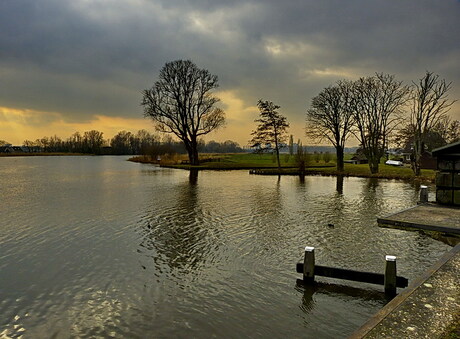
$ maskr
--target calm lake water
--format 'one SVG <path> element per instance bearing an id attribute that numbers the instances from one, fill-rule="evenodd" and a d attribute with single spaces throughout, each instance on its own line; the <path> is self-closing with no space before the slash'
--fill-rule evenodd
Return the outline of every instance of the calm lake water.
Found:
<path id="1" fill-rule="evenodd" d="M 0 337 L 48 338 L 93 337 L 166 338 L 213 337 L 250 338 L 269 337 L 342 338 L 350 334 L 386 303 L 381 286 L 318 279 L 321 283 L 315 288 L 306 288 L 296 282 L 295 264 L 302 259 L 304 246 L 315 246 L 317 264 L 383 273 L 385 254 L 398 256 L 398 274 L 414 280 L 451 247 L 418 233 L 378 228 L 375 217 L 414 205 L 418 197 L 418 187 L 404 182 L 356 178 L 308 177 L 302 182 L 296 177 L 254 176 L 245 171 L 201 172 L 195 177 L 187 172 L 127 162 L 125 157 L 23 157 L 19 158 L 0 158 Z"/>

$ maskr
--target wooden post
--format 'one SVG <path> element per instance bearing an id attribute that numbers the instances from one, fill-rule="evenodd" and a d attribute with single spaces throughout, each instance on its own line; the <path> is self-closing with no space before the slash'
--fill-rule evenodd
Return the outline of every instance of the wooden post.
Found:
<path id="1" fill-rule="evenodd" d="M 386 261 L 384 279 L 384 286 L 385 294 L 392 296 L 396 296 L 396 256 L 386 255 L 385 259 Z"/>
<path id="2" fill-rule="evenodd" d="M 314 255 L 314 247 L 307 247 L 309 246 L 305 247 L 305 252 L 303 270 L 303 280 L 306 282 L 313 283 L 314 281 L 315 256 Z"/>
<path id="3" fill-rule="evenodd" d="M 420 203 L 427 203 L 428 201 L 428 188 L 427 186 L 421 185 L 420 188 Z"/>

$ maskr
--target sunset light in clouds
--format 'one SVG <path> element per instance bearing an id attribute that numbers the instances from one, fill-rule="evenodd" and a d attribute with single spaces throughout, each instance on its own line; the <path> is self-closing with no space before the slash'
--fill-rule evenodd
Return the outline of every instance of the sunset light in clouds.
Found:
<path id="1" fill-rule="evenodd" d="M 450 99 L 460 99 L 460 52 L 458 43 L 460 8 L 459 1 L 357 1 L 233 1 L 109 0 L 105 1 L 7 0 L 0 3 L 0 139 L 16 144 L 46 136 L 56 135 L 64 139 L 76 131 L 100 130 L 108 140 L 121 130 L 135 132 L 140 129 L 154 130 L 152 123 L 144 118 L 141 105 L 141 91 L 152 86 L 166 62 L 181 59 L 190 59 L 198 66 L 218 76 L 220 86 L 215 94 L 221 99 L 220 105 L 226 112 L 227 126 L 206 136 L 206 140 L 234 140 L 242 146 L 247 144 L 257 116 L 256 102 L 260 99 L 272 101 L 281 107 L 280 112 L 286 116 L 291 127 L 289 133 L 309 144 L 304 133 L 305 113 L 312 99 L 324 88 L 342 79 L 354 80 L 380 72 L 393 74 L 407 85 L 419 80 L 428 69 L 452 84 Z M 457 101 L 449 113 L 453 119 L 460 119 L 460 105 Z"/>
<path id="2" fill-rule="evenodd" d="M 95 116 L 90 120 L 83 122 L 66 122 L 60 114 L 30 110 L 25 110 L 9 109 L 4 107 L 0 107 L 0 117 L 2 120 L 0 127 L 0 133 L 3 139 L 20 146 L 24 140 L 35 140 L 45 136 L 51 136 L 56 135 L 64 139 L 77 131 L 82 133 L 93 129 L 104 132 L 104 138 L 110 138 L 120 131 L 124 130 L 135 131 L 142 129 L 153 130 L 152 123 L 148 120 L 142 118 L 136 119 L 122 118 L 124 117 Z"/>

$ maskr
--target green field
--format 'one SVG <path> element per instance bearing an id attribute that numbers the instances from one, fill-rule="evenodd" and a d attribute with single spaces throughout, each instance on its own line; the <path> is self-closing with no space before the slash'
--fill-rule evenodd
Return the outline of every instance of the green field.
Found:
<path id="1" fill-rule="evenodd" d="M 299 173 L 295 160 L 295 157 L 284 154 L 280 154 L 281 166 L 281 170 L 278 170 L 276 160 L 274 156 L 270 154 L 236 153 L 238 154 L 206 154 L 200 155 L 201 163 L 199 166 L 191 166 L 181 162 L 186 162 L 187 157 L 185 155 L 175 158 L 173 162 L 162 161 L 161 165 L 167 167 L 186 169 L 211 170 L 219 170 L 252 169 L 257 170 L 257 174 L 276 175 L 298 175 Z M 422 170 L 421 176 L 415 177 L 413 172 L 410 167 L 398 167 L 385 165 L 383 158 L 377 174 L 371 174 L 367 164 L 353 165 L 355 164 L 345 164 L 344 172 L 340 173 L 336 171 L 336 164 L 334 159 L 328 162 L 322 160 L 316 161 L 314 155 L 310 155 L 308 160 L 305 174 L 310 175 L 340 175 L 362 177 L 371 177 L 392 179 L 417 180 L 428 182 L 434 182 L 435 170 Z M 151 162 L 147 158 L 139 157 L 129 159 L 132 161 L 143 162 L 147 163 Z M 347 155 L 346 159 L 352 157 Z"/>

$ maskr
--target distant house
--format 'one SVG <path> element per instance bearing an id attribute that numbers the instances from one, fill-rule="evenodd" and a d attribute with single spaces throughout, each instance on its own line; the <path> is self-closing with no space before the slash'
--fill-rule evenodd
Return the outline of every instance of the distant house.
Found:
<path id="1" fill-rule="evenodd" d="M 356 154 L 349 160 L 351 161 L 347 161 L 348 163 L 357 164 L 368 164 L 368 160 L 365 156 L 364 154 Z"/>
<path id="2" fill-rule="evenodd" d="M 11 153 L 15 152 L 13 148 L 13 146 L 9 145 L 5 145 L 7 146 L 0 146 L 0 153 Z"/>
<path id="3" fill-rule="evenodd" d="M 24 151 L 22 147 L 20 146 L 12 146 L 12 147 L 14 151 L 14 153 L 23 153 Z"/>
<path id="4" fill-rule="evenodd" d="M 17 146 L 8 145 L 4 146 L 0 146 L 0 153 L 27 153 L 38 152 L 42 152 L 43 150 L 41 147 L 37 146 Z"/>
<path id="5" fill-rule="evenodd" d="M 411 163 L 411 159 L 412 153 L 410 152 L 403 152 L 398 155 L 402 158 L 400 158 L 400 161 L 402 161 L 407 164 L 410 164 Z"/>

